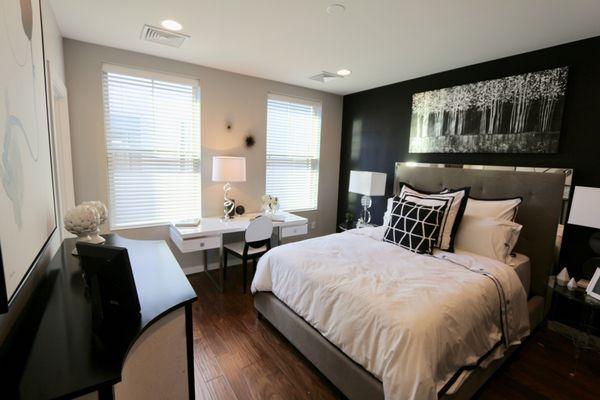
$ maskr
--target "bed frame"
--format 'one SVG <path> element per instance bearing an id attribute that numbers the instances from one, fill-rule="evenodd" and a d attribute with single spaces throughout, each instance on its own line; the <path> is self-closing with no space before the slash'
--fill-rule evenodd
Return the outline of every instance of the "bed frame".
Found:
<path id="1" fill-rule="evenodd" d="M 432 167 L 410 167 L 398 162 L 395 168 L 394 193 L 398 193 L 401 181 L 424 190 L 437 191 L 446 188 L 471 186 L 471 196 L 485 199 L 504 198 L 522 196 L 522 200 L 516 221 L 523 225 L 516 251 L 529 256 L 531 263 L 531 288 L 528 303 L 530 322 L 532 330 L 542 322 L 548 309 L 547 282 L 554 263 L 556 231 L 561 213 L 565 179 L 565 175 L 561 173 L 549 173 Z M 254 305 L 260 316 L 265 318 L 344 394 L 350 399 L 384 399 L 382 382 L 346 355 L 270 292 L 260 292 L 254 296 Z M 445 394 L 441 398 L 454 399 L 469 399 L 510 356 L 518 346 L 513 346 L 507 350 L 504 357 L 491 363 L 488 368 L 476 368 L 453 395 Z"/>

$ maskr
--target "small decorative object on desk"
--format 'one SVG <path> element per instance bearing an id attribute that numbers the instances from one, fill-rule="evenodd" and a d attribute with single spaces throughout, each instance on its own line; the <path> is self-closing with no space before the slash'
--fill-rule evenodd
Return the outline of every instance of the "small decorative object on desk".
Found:
<path id="1" fill-rule="evenodd" d="M 99 234 L 99 226 L 107 220 L 108 213 L 105 205 L 97 200 L 92 202 L 85 202 L 68 211 L 64 218 L 65 229 L 70 232 L 78 236 L 78 241 L 93 243 L 97 244 L 102 243 L 106 240 Z M 77 255 L 76 247 L 71 254 Z"/>
<path id="2" fill-rule="evenodd" d="M 556 277 L 556 281 L 559 286 L 566 286 L 568 283 L 570 279 L 570 277 L 566 268 L 565 266 Z"/>
<path id="3" fill-rule="evenodd" d="M 243 215 L 245 213 L 245 209 L 244 206 L 240 205 L 238 205 L 235 209 L 236 214 L 239 215 Z"/>
<path id="4" fill-rule="evenodd" d="M 176 227 L 194 227 L 198 226 L 201 220 L 201 218 L 189 218 L 191 219 L 186 219 L 174 221 L 171 223 Z"/>
<path id="5" fill-rule="evenodd" d="M 262 210 L 264 214 L 276 214 L 279 209 L 279 202 L 277 197 L 266 194 L 261 197 L 262 206 Z"/>

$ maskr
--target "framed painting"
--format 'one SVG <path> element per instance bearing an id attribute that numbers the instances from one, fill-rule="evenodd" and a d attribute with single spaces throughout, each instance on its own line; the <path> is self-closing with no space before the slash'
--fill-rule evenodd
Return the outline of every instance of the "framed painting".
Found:
<path id="1" fill-rule="evenodd" d="M 568 67 L 552 69 L 419 93 L 413 94 L 409 153 L 557 153 L 566 92 Z"/>
<path id="2" fill-rule="evenodd" d="M 0 312 L 6 312 L 19 289 L 23 284 L 56 228 L 56 223 L 46 94 L 41 7 L 39 0 L 2 0 L 0 4 L 0 120 L 0 206 L 2 221 L 0 228 Z"/>

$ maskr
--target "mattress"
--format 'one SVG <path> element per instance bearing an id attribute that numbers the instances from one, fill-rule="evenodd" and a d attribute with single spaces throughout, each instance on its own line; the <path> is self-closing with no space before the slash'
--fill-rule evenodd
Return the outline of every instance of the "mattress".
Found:
<path id="1" fill-rule="evenodd" d="M 474 365 L 493 349 L 491 360 L 502 356 L 506 346 L 519 343 L 529 332 L 527 296 L 515 269 L 503 263 L 473 254 L 438 252 L 432 256 L 416 254 L 381 240 L 382 229 L 366 228 L 288 244 L 274 248 L 259 261 L 251 291 L 269 291 L 312 326 L 330 342 L 382 382 L 386 398 L 437 399 L 438 393 L 461 368 Z"/>
<path id="2" fill-rule="evenodd" d="M 530 289 L 531 275 L 531 266 L 529 257 L 523 254 L 515 253 L 511 258 L 508 263 L 515 271 L 521 282 L 526 293 L 529 294 Z"/>

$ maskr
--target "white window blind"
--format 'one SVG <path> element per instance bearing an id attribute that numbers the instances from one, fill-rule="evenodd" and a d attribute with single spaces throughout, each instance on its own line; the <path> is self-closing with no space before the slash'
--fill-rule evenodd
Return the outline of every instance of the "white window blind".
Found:
<path id="1" fill-rule="evenodd" d="M 180 219 L 201 217 L 200 130 L 200 90 L 198 81 L 109 65 L 103 65 L 103 86 L 109 190 L 110 225 L 112 229 L 157 225 Z"/>
<path id="2" fill-rule="evenodd" d="M 267 115 L 267 148 L 266 171 L 266 194 L 278 197 L 282 209 L 290 211 L 312 210 L 317 208 L 318 194 L 320 141 L 321 127 L 321 103 L 292 97 L 270 94 L 268 98 Z"/>

